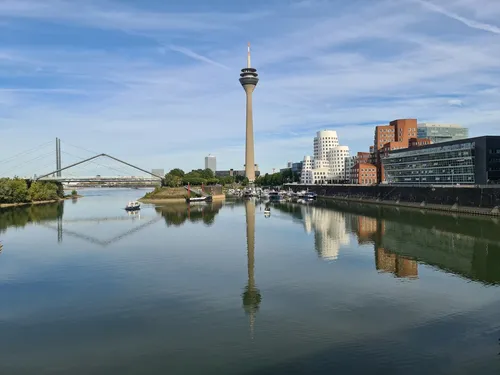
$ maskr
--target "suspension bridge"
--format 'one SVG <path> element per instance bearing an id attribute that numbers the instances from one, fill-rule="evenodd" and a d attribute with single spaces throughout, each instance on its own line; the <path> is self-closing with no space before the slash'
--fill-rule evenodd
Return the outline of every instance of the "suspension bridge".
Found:
<path id="1" fill-rule="evenodd" d="M 105 153 L 99 153 L 64 142 L 65 150 L 61 148 L 61 139 L 55 138 L 55 160 L 54 156 L 54 141 L 48 142 L 0 161 L 0 177 L 18 177 L 32 180 L 59 181 L 65 185 L 82 186 L 152 186 L 161 184 L 164 178 L 163 169 L 149 171 L 136 165 Z M 75 154 L 73 150 L 69 153 L 66 149 L 79 149 L 79 154 L 83 150 L 87 155 L 83 156 Z M 63 157 L 69 162 L 63 166 Z M 53 150 L 46 152 L 48 147 Z M 48 158 L 50 161 L 47 165 Z"/>

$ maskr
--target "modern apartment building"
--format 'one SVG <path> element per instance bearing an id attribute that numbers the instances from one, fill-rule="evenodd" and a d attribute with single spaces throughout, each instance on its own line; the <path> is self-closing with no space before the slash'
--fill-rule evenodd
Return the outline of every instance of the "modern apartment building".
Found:
<path id="1" fill-rule="evenodd" d="M 500 136 L 485 136 L 439 143 L 390 152 L 382 158 L 386 181 L 391 184 L 412 185 L 454 185 L 459 184 L 463 185 L 500 183 Z"/>
<path id="2" fill-rule="evenodd" d="M 465 139 L 469 137 L 469 133 L 468 129 L 460 125 L 454 124 L 426 123 L 419 123 L 417 133 L 419 138 L 425 138 L 430 139 L 432 143 L 438 143 L 456 140 Z"/>
<path id="3" fill-rule="evenodd" d="M 216 157 L 212 155 L 209 155 L 205 157 L 205 169 L 211 169 L 215 174 L 216 170 Z"/>
<path id="4" fill-rule="evenodd" d="M 345 176 L 345 158 L 349 156 L 349 150 L 348 146 L 340 146 L 338 139 L 337 132 L 332 130 L 324 130 L 317 132 L 313 145 L 314 157 L 306 156 L 303 161 L 301 179 L 301 183 L 318 184 L 340 182 L 344 180 Z"/>

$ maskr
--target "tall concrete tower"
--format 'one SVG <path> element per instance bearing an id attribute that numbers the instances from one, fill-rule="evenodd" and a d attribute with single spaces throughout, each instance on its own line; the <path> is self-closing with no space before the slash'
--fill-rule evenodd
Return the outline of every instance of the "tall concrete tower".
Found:
<path id="1" fill-rule="evenodd" d="M 255 168 L 254 145 L 253 120 L 252 98 L 252 94 L 259 80 L 258 77 L 257 70 L 251 67 L 250 44 L 248 42 L 247 63 L 247 67 L 241 70 L 240 76 L 239 80 L 245 91 L 246 95 L 246 137 L 245 160 L 245 175 L 252 184 L 255 180 Z"/>

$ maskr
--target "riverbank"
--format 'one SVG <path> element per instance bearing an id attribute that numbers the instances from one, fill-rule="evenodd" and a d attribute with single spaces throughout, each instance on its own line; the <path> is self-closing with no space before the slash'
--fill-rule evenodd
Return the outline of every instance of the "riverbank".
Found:
<path id="1" fill-rule="evenodd" d="M 183 187 L 171 188 L 173 187 L 161 187 L 163 188 L 158 188 L 151 192 L 145 194 L 144 196 L 138 200 L 143 203 L 160 204 L 173 203 L 177 203 L 186 202 L 186 198 L 188 198 L 188 194 L 187 190 Z M 225 199 L 225 194 L 213 194 L 211 187 L 206 187 L 207 190 L 211 189 L 210 191 L 206 191 L 205 193 L 212 196 L 212 200 L 221 200 Z M 197 196 L 201 196 L 195 191 L 200 191 L 202 187 L 193 187 L 190 196 L 192 197 Z"/>
<path id="2" fill-rule="evenodd" d="M 340 201 L 387 206 L 404 207 L 413 209 L 437 211 L 456 214 L 490 216 L 500 216 L 500 211 L 497 207 L 493 208 L 484 208 L 465 206 L 459 206 L 456 204 L 450 206 L 434 204 L 427 204 L 426 202 L 416 203 L 396 201 L 391 201 L 376 199 L 365 198 L 365 199 L 341 197 L 335 196 L 318 196 L 318 199 Z"/>
<path id="3" fill-rule="evenodd" d="M 70 200 L 83 198 L 83 196 L 79 195 L 73 196 L 69 195 L 71 196 L 66 196 L 63 198 L 56 199 L 50 200 L 32 201 L 30 202 L 10 203 L 4 203 L 0 204 L 0 208 L 4 208 L 15 207 L 24 206 L 35 205 L 50 204 L 57 203 L 66 200 Z"/>
<path id="4" fill-rule="evenodd" d="M 20 206 L 37 205 L 44 204 L 55 203 L 59 202 L 64 199 L 56 199 L 58 200 L 53 200 L 35 201 L 31 202 L 13 203 L 6 203 L 0 204 L 0 208 L 16 207 Z"/>

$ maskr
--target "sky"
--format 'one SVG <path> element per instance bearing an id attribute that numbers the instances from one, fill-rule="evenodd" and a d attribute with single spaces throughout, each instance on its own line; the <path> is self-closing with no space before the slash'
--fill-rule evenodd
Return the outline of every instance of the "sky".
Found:
<path id="1" fill-rule="evenodd" d="M 261 171 L 268 172 L 311 154 L 315 132 L 324 129 L 336 130 L 341 144 L 350 146 L 351 152 L 366 151 L 373 142 L 374 126 L 400 118 L 417 118 L 419 122 L 457 123 L 469 127 L 471 136 L 499 134 L 500 128 L 500 66 L 500 2 L 495 0 L 264 0 L 247 1 L 154 0 L 0 0 L 0 174 L 12 174 L 12 168 L 2 168 L 2 161 L 46 142 L 54 142 L 36 152 L 46 156 L 22 166 L 31 173 L 41 173 L 42 164 L 55 165 L 55 137 L 62 138 L 63 165 L 96 152 L 109 154 L 148 169 L 157 168 L 190 170 L 204 167 L 204 157 L 209 154 L 217 156 L 217 169 L 244 169 L 245 95 L 238 81 L 240 70 L 245 66 L 247 42 L 252 43 L 252 65 L 258 70 L 260 81 L 254 93 L 255 157 Z"/>

